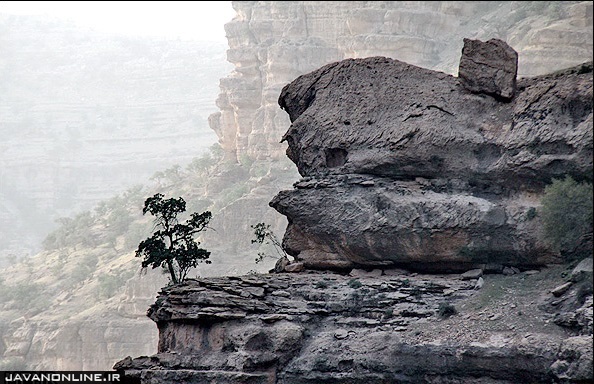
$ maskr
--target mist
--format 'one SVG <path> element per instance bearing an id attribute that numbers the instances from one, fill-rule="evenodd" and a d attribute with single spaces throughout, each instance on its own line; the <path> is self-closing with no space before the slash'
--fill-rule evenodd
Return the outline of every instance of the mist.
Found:
<path id="1" fill-rule="evenodd" d="M 218 141 L 216 135 L 208 126 L 207 117 L 216 110 L 215 102 L 218 91 L 218 79 L 225 76 L 232 67 L 226 60 L 223 24 L 212 24 L 226 8 L 207 2 L 197 9 L 184 9 L 180 3 L 96 2 L 4 2 L 0 8 L 0 51 L 2 56 L 0 76 L 0 129 L 3 137 L 0 147 L 0 266 L 26 258 L 40 251 L 43 238 L 58 225 L 55 220 L 92 208 L 96 204 L 138 184 L 147 183 L 154 174 L 176 165 L 185 165 Z M 227 14 L 232 13 L 231 5 L 227 3 Z"/>

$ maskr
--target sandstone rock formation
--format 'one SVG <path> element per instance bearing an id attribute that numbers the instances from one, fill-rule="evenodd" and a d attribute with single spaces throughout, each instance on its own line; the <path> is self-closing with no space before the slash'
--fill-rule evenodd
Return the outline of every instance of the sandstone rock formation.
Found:
<path id="1" fill-rule="evenodd" d="M 283 245 L 308 268 L 350 270 L 349 275 L 316 271 L 198 279 L 164 289 L 147 314 L 159 327 L 159 345 L 156 355 L 124 359 L 114 366 L 134 382 L 162 384 L 185 382 L 288 384 L 338 383 L 475 383 L 508 384 L 529 381 L 571 383 L 592 381 L 592 290 L 582 290 L 590 276 L 587 261 L 578 265 L 569 282 L 562 281 L 561 267 L 522 272 L 514 266 L 530 267 L 556 260 L 553 251 L 539 233 L 540 225 L 528 210 L 538 206 L 539 193 L 552 177 L 569 174 L 580 180 L 592 180 L 592 63 L 520 83 L 511 103 L 465 89 L 457 78 L 383 57 L 336 62 L 299 78 L 284 88 L 278 101 L 293 123 L 284 138 L 288 143 L 287 153 L 304 177 L 292 191 L 283 191 L 270 203 L 290 220 Z M 453 271 L 481 267 L 458 276 L 413 274 L 393 267 L 405 265 L 408 269 Z M 509 275 L 483 275 L 489 268 L 503 270 L 503 263 L 508 265 Z M 350 269 L 360 266 L 377 268 L 371 271 Z"/>
<path id="2" fill-rule="evenodd" d="M 537 208 L 543 187 L 553 179 L 570 175 L 578 180 L 592 180 L 592 63 L 587 64 L 556 74 L 519 81 L 517 95 L 508 103 L 486 95 L 495 93 L 489 84 L 481 89 L 478 85 L 486 80 L 460 79 L 442 73 L 420 68 L 384 57 L 350 59 L 328 65 L 299 78 L 284 88 L 279 98 L 279 105 L 288 112 L 292 125 L 282 139 L 288 142 L 287 154 L 295 163 L 304 179 L 294 184 L 295 189 L 279 193 L 270 204 L 288 218 L 289 224 L 284 240 L 286 250 L 309 268 L 351 268 L 357 266 L 373 267 L 394 265 L 421 270 L 462 270 L 494 264 L 527 268 L 556 261 L 552 246 L 542 235 L 540 218 L 530 218 L 528 212 Z M 515 65 L 515 55 L 509 55 L 510 66 Z M 473 82 L 472 94 L 464 87 Z M 463 56 L 460 65 L 470 60 Z"/>
<path id="3" fill-rule="evenodd" d="M 409 275 L 398 273 L 361 276 L 357 278 L 329 273 L 283 274 L 211 278 L 189 281 L 184 285 L 164 289 L 148 314 L 158 325 L 160 334 L 158 352 L 151 356 L 129 357 L 116 364 L 114 368 L 124 371 L 130 381 L 145 384 L 171 384 L 183 382 L 230 384 L 399 383 L 474 383 L 507 384 L 523 382 L 578 382 L 592 379 L 591 335 L 575 335 L 555 326 L 547 327 L 551 315 L 537 309 L 535 302 L 560 276 L 558 270 L 548 278 L 537 274 L 512 276 L 494 275 L 486 276 L 488 287 L 478 291 L 474 290 L 474 281 L 454 279 L 450 276 Z M 504 298 L 491 296 L 493 289 L 512 290 L 513 294 Z"/>

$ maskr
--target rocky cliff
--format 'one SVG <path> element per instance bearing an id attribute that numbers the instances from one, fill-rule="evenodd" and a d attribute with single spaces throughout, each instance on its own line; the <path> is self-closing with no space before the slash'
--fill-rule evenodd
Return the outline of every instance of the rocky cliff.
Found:
<path id="1" fill-rule="evenodd" d="M 123 359 L 114 368 L 125 372 L 129 382 L 158 384 L 189 383 L 261 384 L 416 383 L 509 384 L 522 382 L 545 383 L 555 382 L 582 383 L 592 379 L 592 295 L 574 306 L 574 311 L 562 311 L 564 318 L 580 319 L 585 328 L 563 328 L 552 323 L 560 316 L 546 309 L 548 303 L 574 301 L 580 285 L 570 283 L 562 295 L 549 293 L 560 281 L 560 268 L 506 276 L 493 275 L 465 280 L 450 276 L 408 274 L 403 271 L 352 271 L 350 276 L 319 272 L 315 273 L 248 276 L 192 280 L 181 286 L 164 289 L 148 314 L 158 325 L 160 334 L 158 352 L 151 356 Z M 591 285 L 591 280 L 580 283 L 582 288 Z"/>
<path id="2" fill-rule="evenodd" d="M 236 67 L 231 75 L 221 80 L 221 92 L 217 100 L 220 111 L 210 117 L 210 122 L 229 158 L 245 161 L 245 157 L 281 159 L 286 147 L 278 143 L 289 122 L 286 115 L 277 108 L 277 99 L 282 87 L 299 76 L 329 63 L 348 58 L 360 58 L 372 56 L 384 56 L 428 69 L 437 70 L 453 75 L 457 74 L 463 38 L 486 40 L 497 38 L 505 41 L 520 54 L 518 69 L 519 77 L 541 75 L 591 60 L 593 49 L 592 24 L 592 2 L 518 2 L 514 1 L 492 2 L 393 2 L 389 1 L 315 2 L 236 1 L 232 4 L 238 15 L 226 26 L 229 47 L 227 58 Z"/>
<path id="3" fill-rule="evenodd" d="M 293 123 L 282 139 L 288 142 L 287 154 L 305 177 L 290 191 L 282 191 L 270 204 L 288 217 L 289 225 L 282 245 L 297 260 L 285 272 L 307 268 L 319 271 L 202 279 L 163 289 L 147 313 L 159 328 L 159 346 L 156 355 L 125 359 L 114 365 L 136 383 L 177 383 L 182 382 L 302 384 L 311 383 L 490 383 L 547 382 L 576 383 L 592 381 L 592 259 L 585 259 L 570 272 L 562 265 L 552 246 L 540 234 L 541 223 L 528 211 L 537 207 L 545 184 L 555 177 L 566 175 L 592 182 L 592 62 L 547 75 L 516 82 L 517 54 L 501 40 L 465 40 L 459 78 L 383 57 L 342 60 L 302 76 L 283 88 L 278 101 Z M 438 275 L 410 273 L 466 271 L 462 274 Z"/>
<path id="4" fill-rule="evenodd" d="M 545 186 L 553 179 L 568 175 L 578 180 L 592 181 L 592 62 L 559 73 L 520 81 L 515 91 L 515 70 L 508 71 L 517 61 L 501 40 L 485 42 L 467 40 L 465 47 L 478 45 L 483 47 L 465 50 L 460 65 L 465 77 L 458 78 L 383 57 L 352 59 L 330 64 L 297 79 L 282 90 L 278 103 L 289 113 L 292 125 L 282 139 L 288 142 L 287 154 L 295 163 L 304 179 L 296 183 L 293 190 L 280 192 L 270 204 L 290 221 L 283 241 L 287 250 L 308 268 L 331 268 L 376 267 L 394 265 L 421 270 L 463 270 L 488 265 L 501 270 L 505 264 L 523 268 L 555 262 L 554 244 L 548 243 L 541 230 L 543 225 L 539 217 L 529 217 L 529 210 L 537 210 Z M 503 56 L 503 63 L 488 59 L 491 50 Z M 476 63 L 469 70 L 467 62 Z"/>

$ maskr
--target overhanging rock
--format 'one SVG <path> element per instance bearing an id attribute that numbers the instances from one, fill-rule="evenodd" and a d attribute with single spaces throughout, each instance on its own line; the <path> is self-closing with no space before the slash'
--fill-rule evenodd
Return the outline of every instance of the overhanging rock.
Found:
<path id="1" fill-rule="evenodd" d="M 289 114 L 292 124 L 283 138 L 288 144 L 287 154 L 304 177 L 293 190 L 280 192 L 269 204 L 288 217 L 289 224 L 284 239 L 285 249 L 310 269 L 344 269 L 359 266 L 400 266 L 421 270 L 455 271 L 500 264 L 528 267 L 557 261 L 559 256 L 541 232 L 542 224 L 537 213 L 544 187 L 553 179 L 569 175 L 578 180 L 592 180 L 592 63 L 554 74 L 519 81 L 515 95 L 509 103 L 482 93 L 468 92 L 461 79 L 384 57 L 350 59 L 328 65 L 298 78 L 283 89 L 278 104 Z"/>

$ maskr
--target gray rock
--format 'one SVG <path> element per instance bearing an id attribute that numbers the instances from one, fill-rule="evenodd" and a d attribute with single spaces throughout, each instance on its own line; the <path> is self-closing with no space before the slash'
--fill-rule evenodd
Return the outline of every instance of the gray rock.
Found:
<path id="1" fill-rule="evenodd" d="M 483 270 L 479 268 L 477 269 L 473 269 L 465 272 L 461 275 L 461 279 L 464 280 L 474 280 L 480 278 L 483 274 Z"/>
<path id="2" fill-rule="evenodd" d="M 593 375 L 593 360 L 592 335 L 587 336 L 582 336 L 572 337 L 564 341 L 558 354 L 558 359 L 551 366 L 551 371 L 557 379 L 561 380 L 568 383 L 587 382 L 591 382 Z"/>
<path id="3" fill-rule="evenodd" d="M 383 272 L 381 269 L 376 269 L 369 271 L 361 269 L 354 269 L 349 272 L 349 276 L 354 277 L 377 277 L 382 276 Z"/>
<path id="4" fill-rule="evenodd" d="M 506 275 L 510 275 L 519 274 L 520 272 L 520 270 L 518 268 L 514 267 L 504 267 L 502 271 L 502 274 Z"/>
<path id="5" fill-rule="evenodd" d="M 503 104 L 492 98 L 477 96 L 462 89 L 457 78 L 383 57 L 372 57 L 364 59 L 349 59 L 330 64 L 303 76 L 284 87 L 278 103 L 288 114 L 293 123 L 282 139 L 288 143 L 287 155 L 296 164 L 301 176 L 311 177 L 307 187 L 280 192 L 269 204 L 289 219 L 283 242 L 286 251 L 309 269 L 387 268 L 395 266 L 421 271 L 463 271 L 492 264 L 526 268 L 560 261 L 559 253 L 541 236 L 542 219 L 523 220 L 528 204 L 521 196 L 525 192 L 541 196 L 548 180 L 568 174 L 581 179 L 592 178 L 592 72 L 576 69 L 552 76 L 521 81 L 516 95 L 511 102 Z M 367 185 L 355 182 L 357 175 L 374 182 Z M 573 118 L 571 109 L 580 116 Z"/>
<path id="6" fill-rule="evenodd" d="M 464 45 L 460 62 L 458 74 L 463 87 L 474 93 L 482 93 L 490 95 L 502 101 L 509 101 L 514 97 L 516 86 L 516 78 L 518 66 L 518 55 L 516 51 L 503 41 L 498 39 L 494 39 L 484 42 L 478 40 L 464 39 Z"/>
<path id="7" fill-rule="evenodd" d="M 339 329 L 334 332 L 334 336 L 335 338 L 340 340 L 345 339 L 347 338 L 349 334 L 347 330 L 343 329 Z"/>
<path id="8" fill-rule="evenodd" d="M 560 326 L 569 328 L 573 331 L 577 331 L 582 335 L 592 335 L 593 329 L 594 318 L 593 309 L 593 296 L 589 295 L 584 301 L 582 305 L 578 308 L 560 312 L 555 314 L 554 323 Z"/>
<path id="9" fill-rule="evenodd" d="M 311 271 L 306 274 L 272 274 L 259 277 L 207 278 L 189 281 L 186 285 L 165 288 L 149 311 L 150 317 L 159 324 L 158 353 L 150 357 L 126 358 L 115 365 L 143 384 L 184 382 L 301 384 L 322 382 L 343 383 L 345 375 L 353 382 L 386 383 L 398 378 L 397 382 L 410 383 L 424 382 L 429 376 L 433 382 L 486 383 L 548 382 L 553 371 L 557 378 L 589 379 L 587 369 L 591 361 L 591 352 L 585 342 L 588 338 L 563 341 L 558 332 L 542 333 L 537 329 L 527 338 L 505 338 L 499 330 L 480 330 L 480 336 L 470 335 L 451 335 L 447 321 L 430 321 L 442 304 L 447 291 L 448 303 L 463 308 L 462 302 L 474 296 L 472 286 L 465 281 L 445 276 L 408 276 L 405 283 L 401 276 L 362 277 L 360 287 L 354 290 L 348 286 L 352 276 Z M 440 327 L 447 342 L 413 336 L 413 323 L 422 322 L 431 327 Z M 290 298 L 271 294 L 248 299 L 242 298 L 240 292 L 285 285 Z M 495 325 L 501 318 L 501 309 L 489 309 L 490 319 Z M 197 316 L 208 312 L 219 314 L 243 313 L 243 317 Z M 469 322 L 468 334 L 476 331 Z M 415 298 L 414 292 L 420 292 L 423 299 Z M 532 298 L 518 297 L 519 302 Z"/>
<path id="10" fill-rule="evenodd" d="M 484 279 L 481 277 L 479 277 L 476 282 L 474 286 L 474 289 L 477 290 L 481 289 L 483 287 L 484 283 Z"/>
<path id="11" fill-rule="evenodd" d="M 589 257 L 584 259 L 572 270 L 570 278 L 572 282 L 578 282 L 583 280 L 590 276 L 590 280 L 593 273 L 593 258 Z"/>
<path id="12" fill-rule="evenodd" d="M 559 297 L 561 296 L 569 290 L 573 284 L 572 282 L 567 282 L 555 288 L 550 291 L 555 297 Z"/>
<path id="13" fill-rule="evenodd" d="M 291 263 L 285 266 L 284 270 L 286 271 L 284 272 L 296 273 L 301 272 L 305 270 L 304 265 L 304 263 L 298 262 L 294 263 Z"/>
<path id="14" fill-rule="evenodd" d="M 280 273 L 285 271 L 286 266 L 290 264 L 290 260 L 286 257 L 284 256 L 277 261 L 274 268 L 272 272 L 276 273 Z"/>

